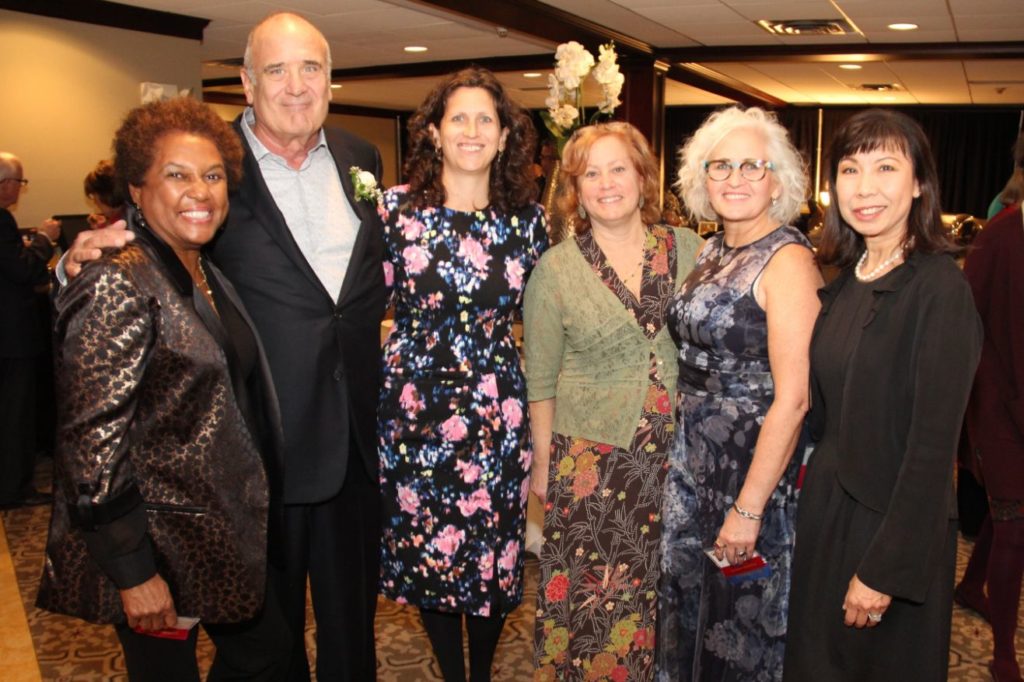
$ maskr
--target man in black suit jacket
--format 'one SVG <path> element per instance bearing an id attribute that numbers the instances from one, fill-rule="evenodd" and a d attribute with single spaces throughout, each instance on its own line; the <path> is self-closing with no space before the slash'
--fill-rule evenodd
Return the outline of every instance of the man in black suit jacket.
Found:
<path id="1" fill-rule="evenodd" d="M 36 447 L 36 427 L 35 412 L 37 373 L 36 358 L 48 347 L 45 337 L 48 321 L 42 320 L 35 287 L 48 281 L 47 264 L 53 253 L 51 242 L 59 236 L 59 224 L 51 220 L 43 223 L 29 245 L 25 246 L 14 217 L 8 209 L 16 203 L 24 184 L 22 163 L 11 153 L 0 152 L 0 509 L 48 501 L 32 489 L 33 458 Z"/>
<path id="2" fill-rule="evenodd" d="M 249 108 L 234 122 L 245 149 L 243 182 L 231 197 L 228 223 L 213 245 L 212 257 L 238 290 L 265 346 L 280 404 L 285 439 L 284 474 L 285 531 L 283 540 L 288 584 L 282 592 L 297 651 L 304 651 L 305 594 L 308 575 L 317 624 L 317 677 L 321 680 L 375 680 L 376 672 L 373 633 L 379 566 L 380 519 L 375 426 L 380 379 L 380 324 L 385 308 L 382 226 L 371 201 L 357 200 L 349 171 L 354 166 L 381 176 L 380 155 L 373 145 L 350 133 L 323 129 L 331 94 L 329 45 L 323 35 L 302 17 L 278 12 L 261 21 L 249 35 L 242 77 Z M 101 246 L 115 245 L 116 238 L 78 240 L 65 265 L 70 276 Z M 288 679 L 309 680 L 308 662 L 299 654 Z"/>

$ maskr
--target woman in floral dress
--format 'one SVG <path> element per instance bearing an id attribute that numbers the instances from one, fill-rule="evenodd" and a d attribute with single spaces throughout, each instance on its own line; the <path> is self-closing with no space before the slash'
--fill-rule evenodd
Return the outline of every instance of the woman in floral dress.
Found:
<path id="1" fill-rule="evenodd" d="M 546 503 L 535 636 L 535 680 L 652 680 L 661 498 L 667 449 L 673 435 L 672 392 L 676 376 L 674 346 L 663 320 L 666 305 L 692 266 L 700 241 L 694 232 L 657 225 L 658 175 L 650 147 L 637 129 L 623 122 L 581 128 L 564 148 L 561 207 L 565 214 L 582 216 L 574 238 L 560 243 L 542 258 L 527 290 L 525 308 L 526 365 L 536 460 L 531 478 L 533 491 Z"/>
<path id="2" fill-rule="evenodd" d="M 465 614 L 469 636 L 471 681 L 489 681 L 491 663 L 505 617 L 521 602 L 527 478 L 532 457 L 525 403 L 525 383 L 512 333 L 512 320 L 522 300 L 526 279 L 547 243 L 543 209 L 532 201 L 535 186 L 528 172 L 536 137 L 529 117 L 507 98 L 499 82 L 486 70 L 466 69 L 438 84 L 409 122 L 411 154 L 405 170 L 411 183 L 385 191 L 381 209 L 385 231 L 387 279 L 394 282 L 395 325 L 384 349 L 384 380 L 379 410 L 383 526 L 381 594 L 418 607 L 445 680 L 465 682 L 461 622 Z"/>
<path id="3" fill-rule="evenodd" d="M 668 323 L 679 346 L 678 419 L 665 490 L 662 571 L 657 650 L 659 680 L 773 682 L 781 680 L 794 534 L 797 478 L 803 456 L 794 457 L 808 404 L 809 342 L 819 304 L 816 292 L 822 281 L 808 242 L 797 230 L 785 224 L 796 215 L 807 185 L 803 165 L 784 128 L 764 110 L 733 108 L 714 113 L 684 146 L 678 185 L 691 212 L 703 219 L 719 219 L 725 229 L 710 238 L 669 309 Z M 705 553 L 708 549 L 720 561 L 741 565 L 759 554 L 768 571 L 747 573 L 748 580 L 730 580 Z"/>

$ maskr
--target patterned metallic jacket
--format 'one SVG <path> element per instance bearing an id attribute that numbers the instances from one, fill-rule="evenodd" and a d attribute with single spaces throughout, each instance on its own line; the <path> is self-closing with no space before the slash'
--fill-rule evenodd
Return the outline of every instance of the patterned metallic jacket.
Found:
<path id="1" fill-rule="evenodd" d="M 118 589 L 138 585 L 157 572 L 168 583 L 178 615 L 197 616 L 207 623 L 239 622 L 255 615 L 263 603 L 266 574 L 270 475 L 277 469 L 272 457 L 281 438 L 277 405 L 264 356 L 254 329 L 258 360 L 249 382 L 234 375 L 227 358 L 233 351 L 227 330 L 202 296 L 194 296 L 190 277 L 174 254 L 131 215 L 136 242 L 89 265 L 58 297 L 56 330 L 59 421 L 54 503 L 38 606 L 101 624 L 125 621 Z M 252 331 L 252 325 L 230 283 L 213 266 L 206 268 L 221 310 L 229 300 Z M 256 420 L 238 406 L 258 404 Z"/>

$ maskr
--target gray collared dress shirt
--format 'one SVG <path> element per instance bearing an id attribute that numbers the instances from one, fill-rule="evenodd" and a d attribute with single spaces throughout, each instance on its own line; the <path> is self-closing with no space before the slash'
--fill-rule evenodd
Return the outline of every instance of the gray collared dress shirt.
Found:
<path id="1" fill-rule="evenodd" d="M 333 300 L 337 301 L 352 252 L 360 221 L 344 192 L 339 172 L 348 172 L 348 169 L 338 169 L 327 145 L 324 132 L 320 129 L 317 141 L 298 170 L 291 168 L 284 158 L 270 151 L 256 136 L 252 128 L 255 123 L 254 110 L 250 106 L 244 111 L 242 130 L 253 153 L 269 190 L 300 250 Z"/>

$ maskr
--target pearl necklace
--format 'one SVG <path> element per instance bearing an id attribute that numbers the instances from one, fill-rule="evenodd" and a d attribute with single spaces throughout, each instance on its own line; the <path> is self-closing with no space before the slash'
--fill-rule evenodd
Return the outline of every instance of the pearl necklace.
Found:
<path id="1" fill-rule="evenodd" d="M 870 272 L 866 274 L 862 274 L 862 268 L 865 262 L 868 253 L 866 248 L 862 254 L 855 266 L 854 271 L 855 276 L 858 281 L 865 282 L 871 281 L 875 279 L 887 268 L 903 258 L 904 246 L 901 245 L 886 259 L 880 263 Z"/>

